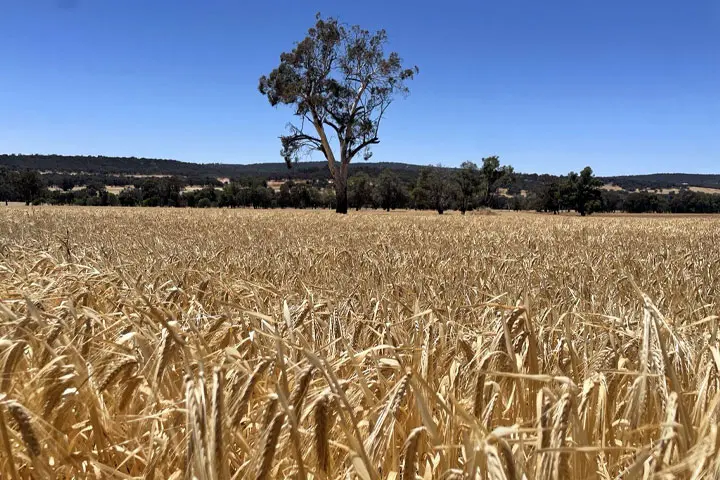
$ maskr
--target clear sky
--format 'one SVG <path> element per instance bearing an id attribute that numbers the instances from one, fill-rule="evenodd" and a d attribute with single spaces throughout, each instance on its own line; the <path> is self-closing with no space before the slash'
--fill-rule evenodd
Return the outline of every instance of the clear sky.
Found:
<path id="1" fill-rule="evenodd" d="M 421 73 L 410 85 L 413 94 L 390 107 L 373 160 L 452 165 L 494 154 L 523 172 L 567 173 L 589 164 L 601 175 L 660 172 L 720 173 L 720 0 L 535 0 L 421 1 L 367 0 L 363 1 L 121 0 L 0 0 L 0 153 L 49 153 L 160 157 L 197 162 L 246 163 L 280 161 L 278 137 L 292 116 L 288 108 L 273 109 L 257 91 L 257 79 L 277 66 L 279 55 L 303 37 L 317 11 L 369 29 L 386 28 L 392 45 L 408 63 L 418 65 Z"/>

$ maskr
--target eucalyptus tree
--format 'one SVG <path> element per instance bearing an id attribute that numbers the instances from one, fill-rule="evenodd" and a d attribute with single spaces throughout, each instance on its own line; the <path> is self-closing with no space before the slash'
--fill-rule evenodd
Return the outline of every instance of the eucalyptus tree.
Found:
<path id="1" fill-rule="evenodd" d="M 405 83 L 418 73 L 417 67 L 405 68 L 398 52 L 385 53 L 388 38 L 385 30 L 371 32 L 358 26 L 346 26 L 334 18 L 323 19 L 318 13 L 315 26 L 309 29 L 306 37 L 295 44 L 292 51 L 280 54 L 280 64 L 268 75 L 260 78 L 259 89 L 274 107 L 280 104 L 292 106 L 297 121 L 289 124 L 287 134 L 281 136 L 281 153 L 289 167 L 303 156 L 319 150 L 326 158 L 336 191 L 337 213 L 347 213 L 347 181 L 349 164 L 361 151 L 366 161 L 371 155 L 370 147 L 380 142 L 379 129 L 388 108 L 397 96 L 410 93 Z"/>

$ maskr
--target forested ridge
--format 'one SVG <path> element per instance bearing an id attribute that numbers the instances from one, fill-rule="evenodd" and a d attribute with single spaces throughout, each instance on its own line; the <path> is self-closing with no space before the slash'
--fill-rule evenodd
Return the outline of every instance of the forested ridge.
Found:
<path id="1" fill-rule="evenodd" d="M 327 162 L 298 162 L 289 169 L 284 162 L 239 164 L 199 163 L 184 162 L 175 160 L 134 157 L 44 155 L 30 154 L 0 154 L 0 166 L 39 170 L 43 172 L 74 173 L 82 172 L 99 175 L 171 175 L 196 178 L 249 176 L 272 180 L 318 180 L 327 178 Z M 720 174 L 657 173 L 653 174 L 599 177 L 604 183 L 616 185 L 626 190 L 631 190 L 679 188 L 689 186 L 720 189 Z M 371 176 L 376 176 L 385 169 L 389 169 L 405 180 L 414 180 L 424 166 L 418 164 L 395 162 L 360 162 L 350 165 L 350 174 L 364 172 Z M 522 190 L 532 189 L 534 185 L 544 183 L 560 177 L 553 175 L 534 173 L 516 173 L 515 189 Z"/>
<path id="2" fill-rule="evenodd" d="M 0 201 L 55 204 L 202 207 L 309 208 L 334 208 L 335 200 L 326 162 L 293 162 L 291 169 L 284 163 L 230 164 L 202 164 L 170 160 L 129 157 L 40 155 L 0 154 Z M 671 173 L 607 177 L 595 177 L 590 170 L 561 176 L 545 174 L 515 172 L 512 167 L 500 165 L 499 156 L 482 158 L 482 166 L 466 161 L 461 167 L 425 166 L 405 163 L 359 162 L 349 165 L 348 200 L 350 208 L 404 208 L 466 211 L 481 208 L 532 210 L 555 212 L 573 210 L 583 214 L 619 211 L 631 212 L 720 213 L 720 196 L 712 189 L 720 189 L 720 175 Z"/>

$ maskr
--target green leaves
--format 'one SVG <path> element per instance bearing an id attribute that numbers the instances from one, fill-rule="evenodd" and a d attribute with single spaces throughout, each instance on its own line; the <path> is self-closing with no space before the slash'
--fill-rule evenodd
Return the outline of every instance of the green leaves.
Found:
<path id="1" fill-rule="evenodd" d="M 403 68 L 401 58 L 395 51 L 386 55 L 384 49 L 387 42 L 387 34 L 384 29 L 373 33 L 358 26 L 347 27 L 334 18 L 323 19 L 318 13 L 315 26 L 309 29 L 306 37 L 295 45 L 293 51 L 280 54 L 280 66 L 259 80 L 259 90 L 273 107 L 279 104 L 295 105 L 294 115 L 300 119 L 299 124 L 289 124 L 289 134 L 281 137 L 282 148 L 281 153 L 289 168 L 302 156 L 318 151 L 323 152 L 335 182 L 337 205 L 336 212 L 347 213 L 347 166 L 358 153 L 363 152 L 366 160 L 371 157 L 370 146 L 379 143 L 379 127 L 386 110 L 397 94 L 407 95 L 409 91 L 404 83 L 418 72 L 417 68 Z M 333 139 L 337 141 L 337 147 L 330 146 Z"/>
<path id="2" fill-rule="evenodd" d="M 280 64 L 268 75 L 260 78 L 259 89 L 273 107 L 282 104 L 295 106 L 294 116 L 300 117 L 300 123 L 289 127 L 290 133 L 282 137 L 282 154 L 289 165 L 302 154 L 320 150 L 332 165 L 336 158 L 329 144 L 329 137 L 335 137 L 339 144 L 338 152 L 341 163 L 346 164 L 358 153 L 379 142 L 378 133 L 381 119 L 395 95 L 409 93 L 404 81 L 411 79 L 418 72 L 417 68 L 404 68 L 397 52 L 385 53 L 384 48 L 387 42 L 387 34 L 383 29 L 373 33 L 358 26 L 347 27 L 334 18 L 324 19 L 318 15 L 314 27 L 310 28 L 306 37 L 297 43 L 292 51 L 280 54 Z"/>
<path id="3" fill-rule="evenodd" d="M 587 166 L 578 174 L 574 172 L 570 172 L 565 180 L 560 186 L 560 203 L 566 207 L 575 209 L 582 217 L 600 209 L 601 193 L 600 187 L 603 185 L 601 181 L 595 177 L 591 168 Z"/>

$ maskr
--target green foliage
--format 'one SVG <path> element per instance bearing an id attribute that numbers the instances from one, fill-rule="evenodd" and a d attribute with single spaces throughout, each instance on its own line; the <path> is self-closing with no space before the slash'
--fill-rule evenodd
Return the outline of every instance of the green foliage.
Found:
<path id="1" fill-rule="evenodd" d="M 361 172 L 349 178 L 348 183 L 348 198 L 349 206 L 358 210 L 364 207 L 372 206 L 374 190 L 370 176 L 366 172 Z M 386 170 L 384 170 L 382 174 L 384 174 Z"/>
<path id="2" fill-rule="evenodd" d="M 274 194 L 274 191 L 270 188 L 262 186 L 258 186 L 251 190 L 250 199 L 253 208 L 271 208 Z"/>
<path id="3" fill-rule="evenodd" d="M 538 206 L 537 210 L 541 211 L 550 212 L 557 214 L 560 209 L 561 203 L 561 194 L 559 182 L 553 181 L 545 186 L 538 197 Z"/>
<path id="4" fill-rule="evenodd" d="M 17 180 L 17 189 L 23 201 L 28 205 L 36 199 L 40 194 L 44 186 L 42 179 L 38 171 L 32 170 L 26 170 L 28 171 L 21 172 Z"/>
<path id="5" fill-rule="evenodd" d="M 644 191 L 629 193 L 623 202 L 624 210 L 633 213 L 646 213 L 651 212 L 656 213 L 660 213 L 669 209 L 669 204 L 664 198 L 656 194 Z"/>
<path id="6" fill-rule="evenodd" d="M 334 18 L 323 19 L 318 13 L 315 25 L 291 52 L 282 53 L 279 66 L 259 80 L 259 89 L 273 107 L 282 104 L 291 106 L 299 122 L 289 125 L 289 133 L 281 137 L 281 153 L 289 168 L 303 156 L 318 150 L 324 155 L 334 180 L 338 202 L 337 211 L 345 214 L 347 210 L 347 166 L 358 153 L 364 151 L 365 160 L 371 157 L 370 146 L 379 143 L 379 127 L 386 110 L 396 96 L 409 93 L 404 81 L 414 78 L 418 68 L 404 68 L 397 52 L 385 53 L 387 35 L 385 31 L 370 32 L 358 26 L 346 27 Z M 330 137 L 336 137 L 338 145 L 335 150 L 330 143 Z"/>
<path id="7" fill-rule="evenodd" d="M 595 177 L 591 168 L 587 166 L 578 174 L 574 172 L 570 172 L 560 189 L 561 193 L 561 202 L 570 208 L 575 209 L 581 216 L 585 216 L 601 209 L 601 193 L 602 181 Z"/>
<path id="8" fill-rule="evenodd" d="M 400 182 L 398 178 L 391 170 L 387 169 L 380 174 L 377 184 L 377 197 L 379 206 L 387 211 L 405 206 L 407 199 L 407 195 L 403 186 Z"/>
<path id="9" fill-rule="evenodd" d="M 140 189 L 133 187 L 127 187 L 122 190 L 119 195 L 119 201 L 121 206 L 134 206 L 139 204 L 142 200 L 142 192 Z"/>
<path id="10" fill-rule="evenodd" d="M 76 182 L 74 180 L 71 176 L 66 176 L 62 178 L 60 186 L 61 187 L 63 191 L 70 191 L 76 186 Z"/>
<path id="11" fill-rule="evenodd" d="M 443 214 L 451 205 L 455 197 L 456 191 L 456 184 L 451 182 L 447 171 L 441 166 L 424 168 L 421 172 L 412 194 L 414 203 L 416 208 L 436 210 L 439 214 Z"/>
<path id="12" fill-rule="evenodd" d="M 509 187 L 514 180 L 514 169 L 510 166 L 502 166 L 498 156 L 491 156 L 482 159 L 482 167 L 478 167 L 474 162 L 465 161 L 455 175 L 457 187 L 454 191 L 456 197 L 458 210 L 463 214 L 467 211 L 479 206 L 492 207 L 499 207 L 496 195 L 498 188 Z M 512 205 L 518 205 L 515 201 Z"/>
<path id="13" fill-rule="evenodd" d="M 500 161 L 498 156 L 491 156 L 482 159 L 483 163 L 481 169 L 482 180 L 481 193 L 481 198 L 480 203 L 484 206 L 492 206 L 492 201 L 498 188 L 506 187 L 514 180 L 514 169 L 510 166 L 501 166 Z"/>
<path id="14" fill-rule="evenodd" d="M 481 188 L 483 180 L 483 175 L 474 162 L 466 161 L 461 164 L 461 166 L 457 174 L 458 192 L 458 208 L 463 215 L 467 210 L 472 210 L 477 200 L 477 196 Z"/>
<path id="15" fill-rule="evenodd" d="M 577 211 L 582 216 L 601 211 L 611 211 L 617 208 L 617 201 L 604 198 L 601 188 L 604 182 L 594 176 L 592 169 L 588 166 L 579 173 L 571 172 L 564 178 L 552 181 L 544 186 L 534 201 L 536 210 L 557 213 L 562 209 Z"/>
<path id="16" fill-rule="evenodd" d="M 683 186 L 668 194 L 643 190 L 632 192 L 601 189 L 602 180 L 594 177 L 590 169 L 563 177 L 528 174 L 513 174 L 511 167 L 501 167 L 495 157 L 487 157 L 485 173 L 471 162 L 466 162 L 458 169 L 398 164 L 358 164 L 349 182 L 350 202 L 353 208 L 404 208 L 467 211 L 482 205 L 486 184 L 503 185 L 511 195 L 489 195 L 489 207 L 504 209 L 535 209 L 539 211 L 584 210 L 586 215 L 595 212 L 668 213 L 720 213 L 720 195 L 697 192 Z M 24 169 L 16 170 L 0 167 L 0 202 L 25 202 L 28 183 L 39 185 L 30 202 L 48 204 L 194 207 L 205 197 L 213 207 L 298 208 L 336 208 L 337 198 L 331 185 L 319 173 L 321 164 L 303 163 L 299 168 L 285 172 L 297 179 L 284 182 L 277 192 L 267 186 L 266 177 L 246 173 L 234 176 L 232 181 L 220 188 L 217 179 L 201 175 L 193 180 L 209 184 L 199 191 L 184 191 L 188 177 L 138 178 L 81 174 L 76 175 L 40 174 Z M 124 188 L 117 196 L 107 191 L 104 180 L 125 185 L 132 180 L 136 185 Z M 59 187 L 65 176 L 81 189 L 62 190 L 45 186 Z M 260 165 L 258 170 L 272 172 L 266 165 Z M 247 166 L 232 167 L 255 168 Z"/>
<path id="17" fill-rule="evenodd" d="M 222 186 L 216 177 L 226 177 L 243 182 L 251 178 L 257 181 L 276 180 L 306 180 L 314 183 L 327 179 L 327 162 L 302 162 L 294 165 L 289 171 L 284 163 L 236 164 L 191 163 L 168 160 L 126 157 L 0 154 L 0 189 L 7 173 L 29 169 L 43 171 L 42 178 L 46 185 L 62 188 L 63 178 L 69 178 L 78 186 L 84 186 L 94 182 L 110 186 L 124 186 L 138 183 L 138 179 L 131 175 L 165 175 L 176 176 L 188 185 L 201 185 Z M 661 188 L 681 190 L 690 186 L 720 189 L 720 174 L 692 174 L 658 173 L 659 174 L 600 177 L 604 184 L 613 184 L 630 191 L 653 191 Z M 349 176 L 364 172 L 374 179 L 386 168 L 392 169 L 405 185 L 414 184 L 423 166 L 392 162 L 361 162 L 349 164 L 348 171 Z M 512 182 L 508 187 L 508 193 L 515 194 L 522 190 L 539 193 L 549 184 L 564 177 L 546 174 L 526 173 L 514 173 Z M 450 161 L 439 157 L 436 161 Z M 628 193 L 620 192 L 616 195 L 625 195 Z M 246 162 L 253 159 L 239 159 Z"/>

